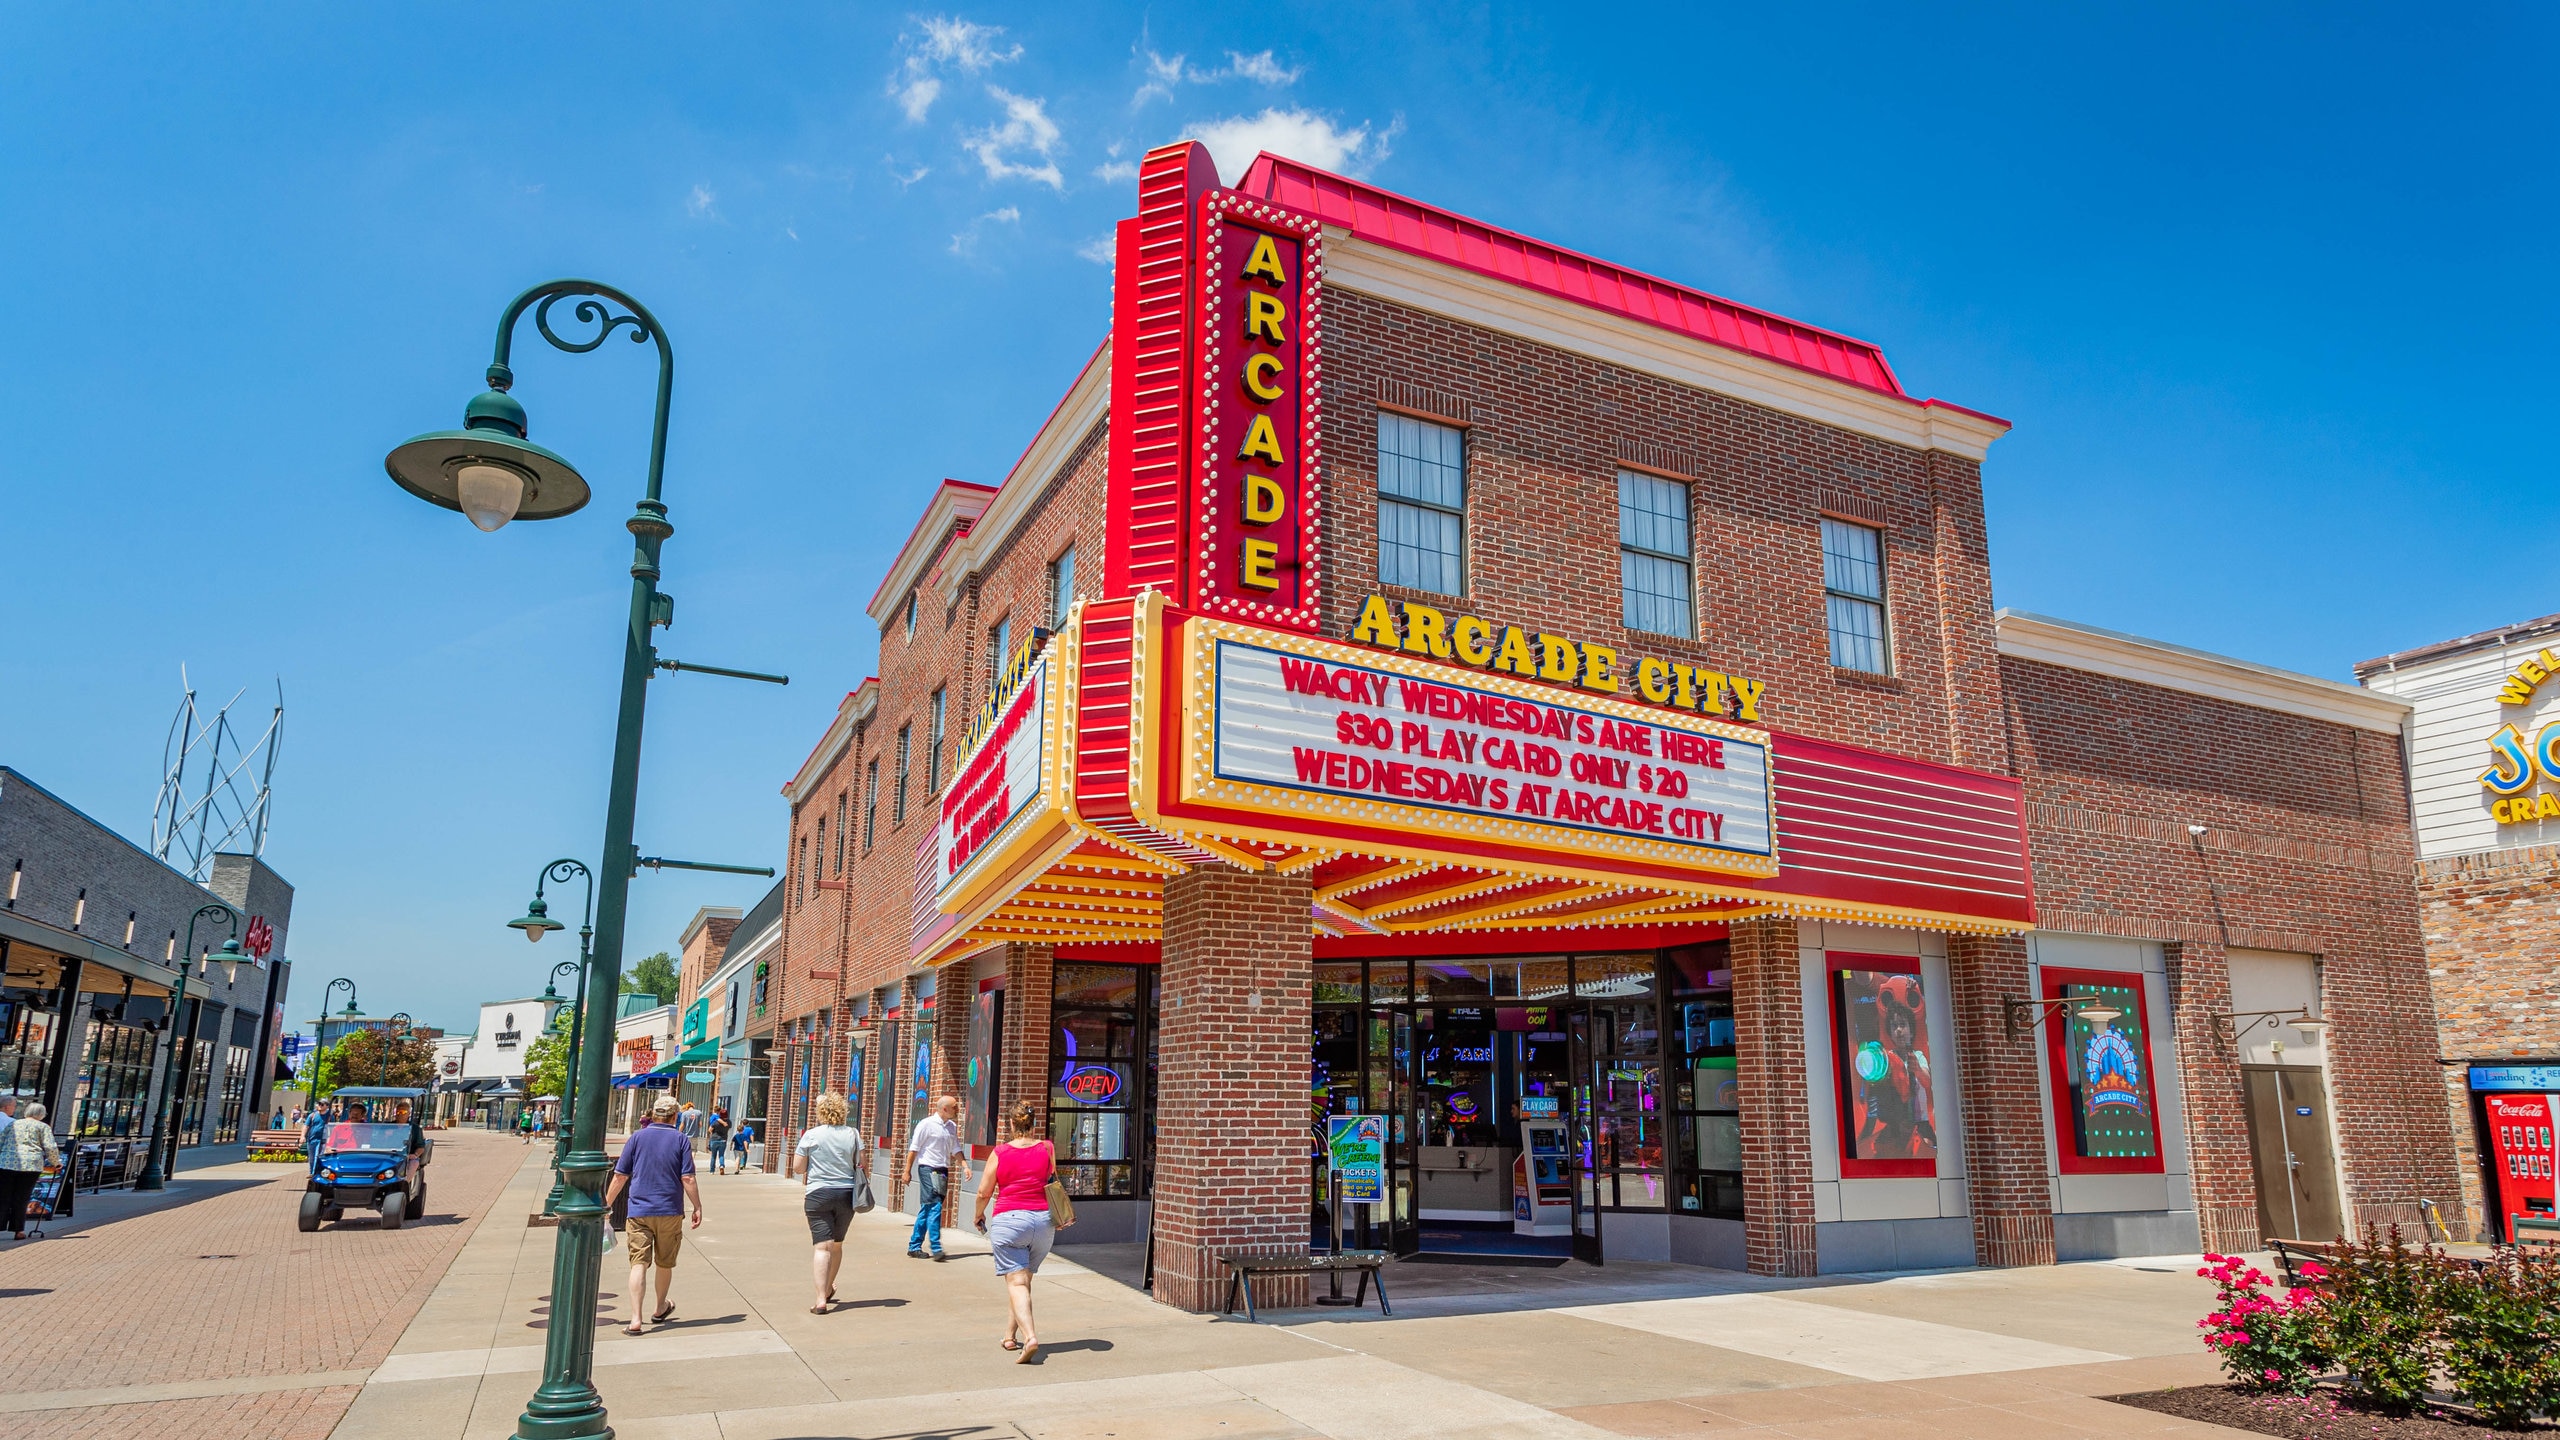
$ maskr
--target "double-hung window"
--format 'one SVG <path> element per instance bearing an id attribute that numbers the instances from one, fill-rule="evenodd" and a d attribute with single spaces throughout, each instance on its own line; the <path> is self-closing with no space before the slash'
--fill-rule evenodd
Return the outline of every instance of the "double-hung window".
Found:
<path id="1" fill-rule="evenodd" d="M 1881 532 L 1873 527 L 1827 518 L 1821 521 L 1824 580 L 1831 664 L 1836 667 L 1880 674 L 1889 673 L 1889 646 L 1885 619 Z"/>
<path id="2" fill-rule="evenodd" d="M 908 783 L 911 770 L 911 740 L 912 724 L 900 727 L 896 743 L 892 819 L 893 827 L 904 823 L 907 812 Z"/>
<path id="3" fill-rule="evenodd" d="M 1011 648 L 1010 615 L 989 628 L 989 687 L 990 693 L 1001 683 Z"/>
<path id="4" fill-rule="evenodd" d="M 879 783 L 879 766 L 877 758 L 872 758 L 866 766 L 865 795 L 863 805 L 863 830 L 862 849 L 866 854 L 874 846 L 876 832 L 876 817 Z"/>
<path id="5" fill-rule="evenodd" d="M 1623 624 L 1630 630 L 1684 637 L 1693 636 L 1690 500 L 1688 485 L 1632 471 L 1621 471 L 1618 476 Z"/>
<path id="6" fill-rule="evenodd" d="M 1074 599 L 1076 552 L 1071 544 L 1047 566 L 1047 624 L 1052 630 L 1062 626 Z"/>
<path id="7" fill-rule="evenodd" d="M 1389 413 L 1380 413 L 1378 436 L 1378 564 L 1381 583 L 1451 595 L 1464 594 L 1464 548 L 1465 474 L 1463 430 Z"/>
<path id="8" fill-rule="evenodd" d="M 929 796 L 938 792 L 941 784 L 940 763 L 945 727 L 947 689 L 937 688 L 930 698 L 928 726 L 925 793 Z"/>

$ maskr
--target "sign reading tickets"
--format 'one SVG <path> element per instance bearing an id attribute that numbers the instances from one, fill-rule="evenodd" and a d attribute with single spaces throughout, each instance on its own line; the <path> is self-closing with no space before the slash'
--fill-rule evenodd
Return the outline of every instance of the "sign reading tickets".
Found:
<path id="1" fill-rule="evenodd" d="M 1213 689 L 1210 779 L 1249 790 L 1203 798 L 1255 800 L 1409 829 L 1547 845 L 1573 852 L 1665 859 L 1729 873 L 1774 874 L 1767 735 L 1738 725 L 1565 696 L 1545 687 L 1490 688 L 1462 670 L 1416 663 L 1392 669 L 1351 661 L 1358 652 L 1311 641 L 1302 654 L 1216 633 L 1208 628 L 1206 678 Z"/>
<path id="2" fill-rule="evenodd" d="M 1042 660 L 1019 666 L 1015 692 L 997 708 L 995 719 L 970 753 L 944 797 L 940 812 L 940 888 L 946 893 L 965 866 L 991 844 L 1040 795 L 1051 667 Z"/>
<path id="3" fill-rule="evenodd" d="M 1341 1185 L 1341 1200 L 1347 1204 L 1375 1205 L 1386 1202 L 1384 1117 L 1371 1113 L 1327 1116 L 1328 1166 Z"/>
<path id="4" fill-rule="evenodd" d="M 1234 192 L 1221 190 L 1202 196 L 1199 253 L 1197 461 L 1198 506 L 1193 559 L 1195 606 L 1208 614 L 1304 631 L 1318 629 L 1320 583 L 1318 309 L 1320 260 L 1317 221 Z"/>

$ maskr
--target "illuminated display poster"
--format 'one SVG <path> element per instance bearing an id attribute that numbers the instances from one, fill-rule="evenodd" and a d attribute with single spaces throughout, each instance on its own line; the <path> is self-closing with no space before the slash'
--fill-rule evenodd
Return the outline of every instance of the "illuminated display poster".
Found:
<path id="1" fill-rule="evenodd" d="M 1916 964 L 1890 958 L 1831 956 L 1836 1051 L 1840 1062 L 1843 1109 L 1842 1146 L 1844 1173 L 1853 1176 L 1924 1176 L 1934 1174 L 1939 1145 L 1934 1123 L 1934 1084 L 1929 1052 L 1926 999 Z"/>
<path id="2" fill-rule="evenodd" d="M 2059 1138 L 2065 1170 L 2158 1171 L 2161 1147 L 2143 994 L 2136 977 L 2046 970 L 2046 997 L 2065 1000 L 2048 1022 L 2058 1071 Z M 2091 1007 L 2119 1011 L 2114 1019 L 2086 1020 L 2078 1013 Z"/>

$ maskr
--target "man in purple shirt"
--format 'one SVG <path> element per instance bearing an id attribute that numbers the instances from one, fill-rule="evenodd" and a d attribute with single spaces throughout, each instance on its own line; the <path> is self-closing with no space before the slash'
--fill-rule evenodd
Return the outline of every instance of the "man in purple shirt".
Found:
<path id="1" fill-rule="evenodd" d="M 649 1323 L 665 1323 L 674 1313 L 668 1296 L 689 1205 L 691 1226 L 698 1229 L 703 1219 L 691 1147 L 675 1126 L 680 1108 L 673 1096 L 661 1094 L 647 1120 L 623 1145 L 606 1198 L 607 1209 L 628 1190 L 629 1200 L 625 1229 L 631 1267 L 630 1292 L 634 1309 L 626 1334 L 643 1335 L 644 1287 L 651 1269 L 655 1268 L 657 1308 L 648 1314 Z"/>

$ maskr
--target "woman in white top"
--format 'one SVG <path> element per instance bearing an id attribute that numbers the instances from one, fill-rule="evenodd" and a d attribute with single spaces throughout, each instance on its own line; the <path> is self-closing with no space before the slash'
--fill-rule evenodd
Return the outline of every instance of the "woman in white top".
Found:
<path id="1" fill-rule="evenodd" d="M 861 1136 L 847 1122 L 849 1107 L 846 1097 L 830 1092 L 816 1097 L 811 1106 L 817 1124 L 800 1135 L 789 1173 L 805 1179 L 804 1208 L 813 1244 L 813 1277 L 818 1302 L 811 1307 L 812 1314 L 826 1314 L 836 1305 L 835 1284 L 842 1259 L 842 1246 L 856 1210 L 857 1188 L 860 1182 Z"/>
<path id="2" fill-rule="evenodd" d="M 24 1103 L 13 1124 L 0 1134 L 0 1223 L 12 1231 L 14 1240 L 25 1240 L 28 1203 L 37 1180 L 48 1167 L 61 1163 L 61 1151 L 45 1119 L 48 1110 L 41 1103 Z"/>

